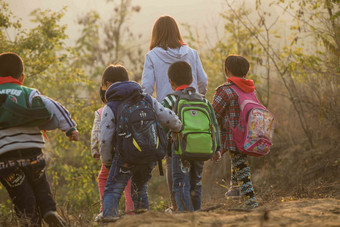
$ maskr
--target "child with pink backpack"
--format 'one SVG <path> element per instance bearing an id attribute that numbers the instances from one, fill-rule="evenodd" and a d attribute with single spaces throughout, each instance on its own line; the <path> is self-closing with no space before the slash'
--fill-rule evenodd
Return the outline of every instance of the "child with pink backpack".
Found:
<path id="1" fill-rule="evenodd" d="M 231 55 L 225 59 L 225 72 L 228 79 L 226 83 L 218 87 L 215 94 L 212 105 L 214 109 L 217 120 L 219 124 L 221 136 L 221 153 L 223 154 L 229 151 L 231 162 L 231 182 L 230 188 L 226 194 L 226 198 L 244 198 L 244 207 L 249 209 L 257 207 L 258 205 L 251 180 L 251 174 L 247 155 L 259 157 L 269 153 L 274 129 L 274 117 L 265 107 L 260 104 L 255 94 L 255 88 L 253 80 L 246 79 L 250 67 L 249 63 L 243 56 Z"/>
<path id="2" fill-rule="evenodd" d="M 103 107 L 95 111 L 95 117 L 93 126 L 91 134 L 91 149 L 92 157 L 98 160 L 100 159 L 99 144 L 99 139 L 100 127 L 101 117 L 103 109 Z M 103 216 L 102 209 L 102 199 L 104 190 L 108 176 L 110 170 L 106 168 L 103 162 L 102 163 L 101 169 L 98 175 L 98 186 L 100 197 L 100 212 L 96 218 L 95 217 L 95 221 L 97 221 Z M 131 179 L 130 179 L 125 189 L 125 212 L 128 214 L 133 214 L 134 207 L 133 204 L 131 196 Z M 105 97 L 105 93 L 106 91 L 101 88 L 100 89 L 100 97 L 103 103 L 106 103 Z"/>

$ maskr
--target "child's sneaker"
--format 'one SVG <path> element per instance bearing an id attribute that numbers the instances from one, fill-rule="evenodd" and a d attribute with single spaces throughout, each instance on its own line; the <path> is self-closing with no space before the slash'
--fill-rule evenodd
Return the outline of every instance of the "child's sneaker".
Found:
<path id="1" fill-rule="evenodd" d="M 56 211 L 48 211 L 48 212 L 44 214 L 43 218 L 50 227 L 65 227 L 66 225 L 65 221 L 61 218 Z"/>
<path id="2" fill-rule="evenodd" d="M 114 222 L 120 219 L 120 217 L 116 216 L 109 216 L 107 217 L 102 217 L 100 221 L 105 223 L 110 222 Z"/>
<path id="3" fill-rule="evenodd" d="M 247 200 L 246 199 L 245 205 L 248 209 L 252 209 L 258 207 L 258 202 L 257 202 L 255 197 L 254 197 L 252 198 L 251 198 Z"/>
<path id="4" fill-rule="evenodd" d="M 170 213 L 170 214 L 174 212 L 174 211 L 173 207 L 171 207 L 167 208 L 164 212 L 166 213 Z"/>
<path id="5" fill-rule="evenodd" d="M 225 193 L 225 197 L 228 199 L 240 199 L 241 197 L 241 191 L 239 187 L 237 186 L 231 186 L 229 190 Z"/>
<path id="6" fill-rule="evenodd" d="M 148 209 L 141 208 L 141 209 L 134 210 L 135 215 L 136 214 L 139 214 L 144 213 L 148 211 Z"/>
<path id="7" fill-rule="evenodd" d="M 95 217 L 94 221 L 96 222 L 100 222 L 103 218 L 103 212 L 101 212 Z"/>

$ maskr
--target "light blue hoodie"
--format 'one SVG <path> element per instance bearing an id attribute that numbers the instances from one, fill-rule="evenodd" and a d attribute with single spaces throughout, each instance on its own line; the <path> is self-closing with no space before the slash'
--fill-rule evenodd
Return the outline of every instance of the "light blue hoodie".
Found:
<path id="1" fill-rule="evenodd" d="M 201 94 L 205 95 L 206 91 L 207 83 L 207 76 L 203 68 L 200 60 L 196 50 L 192 49 L 186 45 L 181 46 L 181 47 L 173 49 L 169 48 L 166 50 L 160 47 L 156 47 L 147 53 L 145 57 L 144 69 L 142 77 L 142 87 L 146 93 L 152 95 L 154 91 L 154 86 L 156 82 L 156 99 L 160 102 L 169 94 L 174 92 L 171 87 L 168 77 L 168 69 L 171 64 L 177 61 L 184 61 L 189 63 L 192 69 L 193 82 L 190 86 L 194 87 Z"/>

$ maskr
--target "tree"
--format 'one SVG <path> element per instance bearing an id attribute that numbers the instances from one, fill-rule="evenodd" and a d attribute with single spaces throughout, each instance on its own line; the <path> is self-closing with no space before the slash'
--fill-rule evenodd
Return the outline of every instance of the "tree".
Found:
<path id="1" fill-rule="evenodd" d="M 93 11 L 88 12 L 85 16 L 79 18 L 78 23 L 83 26 L 81 37 L 77 41 L 77 45 L 76 49 L 81 53 L 82 58 L 80 58 L 79 64 L 87 64 L 87 69 L 93 77 L 97 77 L 102 74 L 103 70 L 108 64 L 117 63 L 121 63 L 127 67 L 135 80 L 138 81 L 141 79 L 143 60 L 142 51 L 138 42 L 142 35 L 135 35 L 129 28 L 128 23 L 132 15 L 140 11 L 140 6 L 133 6 L 131 0 L 122 0 L 118 3 L 116 3 L 112 0 L 108 0 L 107 3 L 112 5 L 112 16 L 107 21 L 103 21 L 97 12 Z"/>
<path id="2" fill-rule="evenodd" d="M 340 110 L 339 106 L 340 98 L 340 68 L 339 64 L 340 58 L 340 9 L 339 5 L 340 1 L 336 0 L 326 0 L 322 1 L 308 0 L 301 0 L 297 4 L 292 1 L 282 1 L 287 4 L 285 10 L 293 17 L 296 24 L 293 28 L 296 32 L 297 39 L 302 37 L 306 34 L 313 37 L 315 48 L 312 53 L 307 54 L 299 53 L 296 54 L 292 63 L 293 70 L 291 70 L 292 74 L 306 85 L 302 92 L 304 94 L 304 105 L 315 113 L 315 116 L 323 125 L 325 120 L 340 132 Z"/>
<path id="3" fill-rule="evenodd" d="M 60 102 L 68 108 L 72 114 L 73 119 L 78 123 L 77 127 L 81 134 L 82 143 L 70 143 L 64 133 L 59 131 L 48 133 L 49 141 L 44 150 L 45 156 L 48 161 L 47 172 L 48 177 L 57 202 L 62 206 L 68 206 L 67 209 L 71 214 L 76 208 L 79 215 L 79 208 L 90 207 L 97 198 L 99 199 L 97 191 L 92 189 L 97 188 L 95 178 L 97 171 L 100 167 L 100 163 L 96 161 L 90 156 L 89 145 L 90 132 L 93 119 L 93 111 L 100 106 L 100 102 L 88 95 L 88 91 L 93 90 L 95 82 L 91 81 L 81 68 L 74 64 L 78 57 L 76 49 L 66 46 L 65 41 L 67 37 L 65 33 L 66 25 L 60 25 L 60 20 L 63 16 L 66 9 L 57 12 L 37 10 L 33 11 L 31 15 L 36 26 L 32 29 L 26 30 L 22 28 L 20 19 L 16 19 L 4 1 L 0 0 L 0 53 L 10 51 L 18 53 L 23 59 L 25 66 L 25 70 L 26 78 L 24 84 L 27 86 L 36 88 L 44 95 L 46 95 Z M 9 35 L 8 30 L 15 34 L 13 38 Z M 0 214 L 3 219 L 9 218 Z M 15 19 L 14 23 L 11 18 Z"/>

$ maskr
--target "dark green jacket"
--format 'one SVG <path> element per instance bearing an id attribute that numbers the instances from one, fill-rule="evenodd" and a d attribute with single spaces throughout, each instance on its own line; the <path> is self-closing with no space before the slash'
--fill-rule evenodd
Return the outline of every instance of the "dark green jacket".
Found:
<path id="1" fill-rule="evenodd" d="M 40 97 L 36 97 L 32 99 L 32 104 L 30 108 L 29 103 L 29 98 L 34 89 L 19 85 L 10 83 L 6 83 L 4 84 L 0 84 L 0 128 L 6 128 L 20 126 L 24 126 L 28 127 L 37 126 L 41 125 L 45 123 L 51 118 L 51 114 L 46 108 Z"/>

